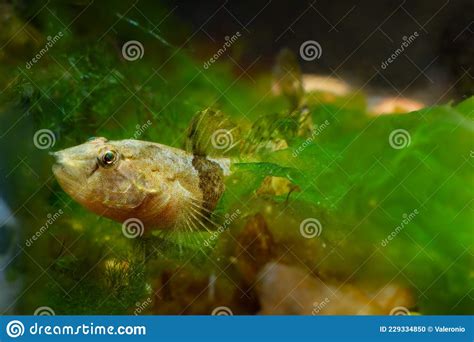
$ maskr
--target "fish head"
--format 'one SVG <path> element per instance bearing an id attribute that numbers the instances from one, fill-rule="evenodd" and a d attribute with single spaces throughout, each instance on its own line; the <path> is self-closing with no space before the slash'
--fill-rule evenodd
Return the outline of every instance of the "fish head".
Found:
<path id="1" fill-rule="evenodd" d="M 96 213 L 120 221 L 135 216 L 137 210 L 145 201 L 148 195 L 153 192 L 165 193 L 164 184 L 151 184 L 149 178 L 149 171 L 141 155 L 140 141 L 132 140 L 110 141 L 104 138 L 93 138 L 83 144 L 52 153 L 57 160 L 53 167 L 53 173 L 64 191 L 81 204 Z M 160 197 L 160 201 L 166 201 L 166 198 Z"/>

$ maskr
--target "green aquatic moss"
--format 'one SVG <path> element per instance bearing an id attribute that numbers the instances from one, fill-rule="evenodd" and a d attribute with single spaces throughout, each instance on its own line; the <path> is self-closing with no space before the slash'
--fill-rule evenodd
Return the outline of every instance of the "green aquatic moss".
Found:
<path id="1" fill-rule="evenodd" d="M 315 122 L 329 121 L 329 125 L 309 142 L 296 141 L 286 150 L 271 155 L 276 166 L 248 164 L 246 170 L 252 174 L 271 175 L 287 177 L 302 189 L 300 193 L 296 192 L 289 198 L 290 205 L 303 207 L 304 203 L 313 203 L 315 207 L 300 212 L 301 217 L 311 217 L 320 220 L 322 228 L 321 238 L 332 246 L 320 259 L 307 261 L 310 265 L 337 278 L 367 283 L 373 278 L 381 285 L 393 280 L 413 288 L 419 299 L 419 308 L 422 313 L 470 312 L 472 301 L 468 294 L 473 287 L 473 215 L 470 207 L 473 196 L 472 151 L 472 136 L 474 128 L 469 118 L 474 110 L 472 97 L 456 106 L 438 106 L 407 114 L 372 118 L 359 111 L 336 111 L 332 113 L 314 107 L 313 116 Z M 400 141 L 390 140 L 391 132 L 401 132 Z"/>

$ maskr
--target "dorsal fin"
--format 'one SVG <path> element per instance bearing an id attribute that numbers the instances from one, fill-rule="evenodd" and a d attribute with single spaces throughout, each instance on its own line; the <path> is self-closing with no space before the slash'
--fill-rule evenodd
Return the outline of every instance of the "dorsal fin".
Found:
<path id="1" fill-rule="evenodd" d="M 213 157 L 228 156 L 239 150 L 240 138 L 239 130 L 225 114 L 218 110 L 207 108 L 207 109 L 197 112 L 191 121 L 186 134 L 186 138 L 185 147 L 187 151 L 199 156 L 209 156 Z"/>
<path id="2" fill-rule="evenodd" d="M 290 110 L 293 110 L 298 107 L 301 103 L 304 93 L 302 79 L 302 73 L 296 56 L 292 51 L 287 48 L 283 48 L 278 54 L 273 68 L 274 88 L 277 94 L 281 94 L 287 98 L 290 103 Z"/>

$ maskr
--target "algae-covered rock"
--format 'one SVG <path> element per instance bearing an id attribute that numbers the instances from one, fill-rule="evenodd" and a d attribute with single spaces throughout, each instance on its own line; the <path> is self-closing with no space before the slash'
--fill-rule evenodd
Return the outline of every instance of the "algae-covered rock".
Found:
<path id="1" fill-rule="evenodd" d="M 175 270 L 167 270 L 161 273 L 160 277 L 156 279 L 153 285 L 153 303 L 150 308 L 149 312 L 155 314 L 168 314 L 211 315 L 216 308 L 223 307 L 228 308 L 230 314 L 254 314 L 258 305 L 254 298 L 247 296 L 242 296 L 242 293 L 238 286 L 225 276 L 222 270 L 206 275 L 196 269 L 183 267 Z"/>
<path id="2" fill-rule="evenodd" d="M 255 216 L 249 218 L 244 228 L 237 238 L 235 253 L 235 257 L 237 260 L 237 266 L 243 278 L 248 284 L 252 284 L 261 268 L 275 256 L 275 243 L 272 235 L 265 221 L 264 217 L 260 214 L 256 214 Z"/>
<path id="3" fill-rule="evenodd" d="M 256 287 L 261 307 L 261 314 L 280 315 L 375 315 L 389 314 L 395 307 L 411 307 L 414 303 L 409 293 L 402 288 L 391 286 L 390 291 L 380 290 L 378 296 L 372 297 L 362 289 L 346 283 L 341 284 L 324 282 L 306 270 L 296 267 L 273 262 L 266 265 L 259 274 Z"/>

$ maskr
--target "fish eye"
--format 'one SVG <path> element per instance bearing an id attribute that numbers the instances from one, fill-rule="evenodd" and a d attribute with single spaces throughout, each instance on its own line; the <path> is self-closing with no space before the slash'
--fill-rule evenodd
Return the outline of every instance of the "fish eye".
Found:
<path id="1" fill-rule="evenodd" d="M 117 162 L 118 158 L 118 153 L 115 151 L 111 150 L 107 150 L 98 158 L 99 164 L 103 167 L 109 167 L 113 165 Z"/>

